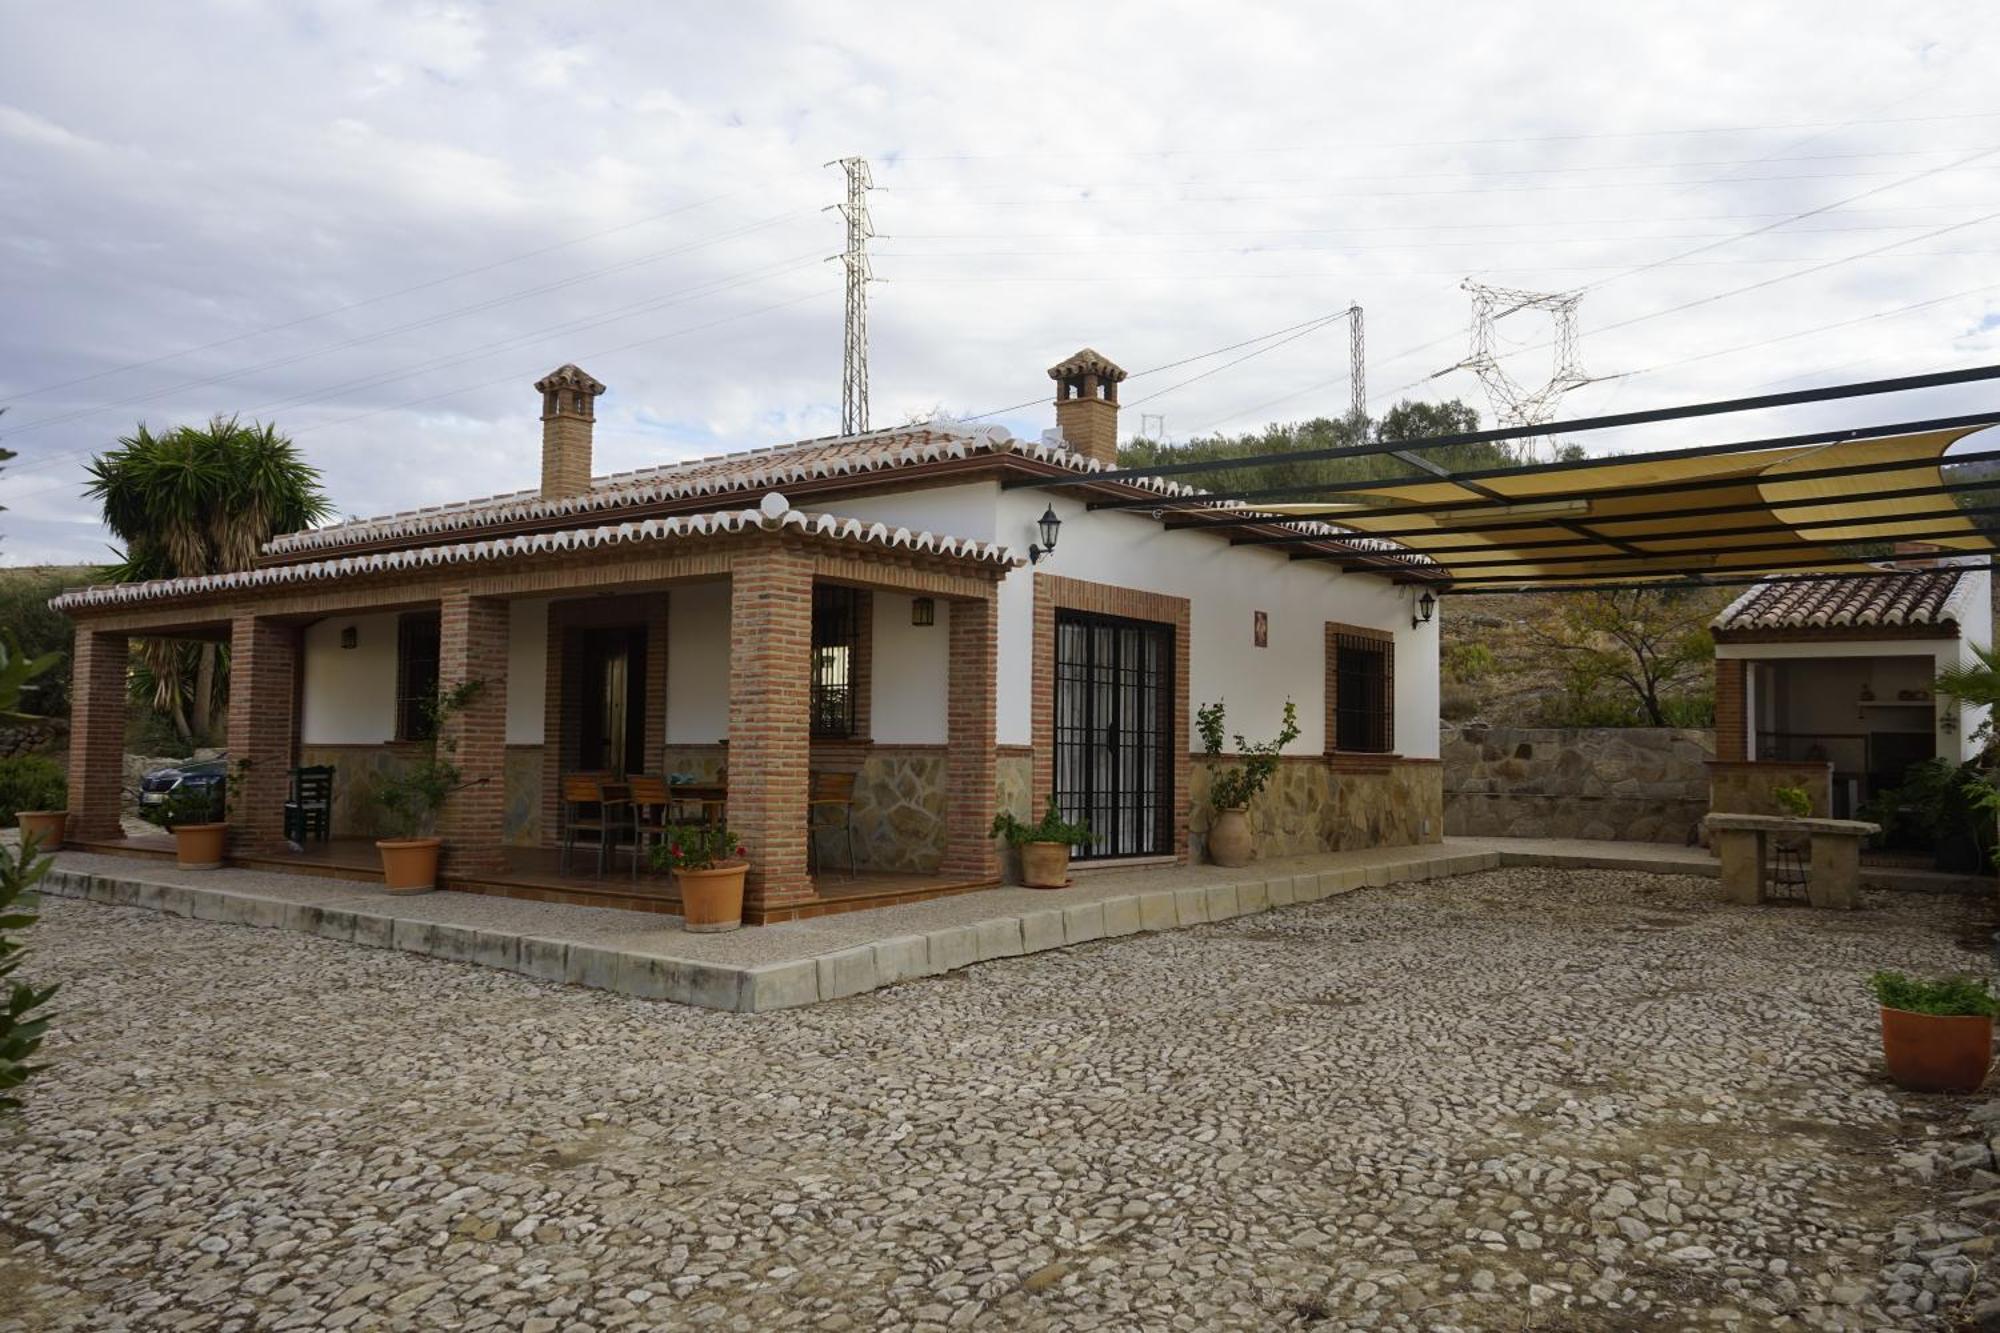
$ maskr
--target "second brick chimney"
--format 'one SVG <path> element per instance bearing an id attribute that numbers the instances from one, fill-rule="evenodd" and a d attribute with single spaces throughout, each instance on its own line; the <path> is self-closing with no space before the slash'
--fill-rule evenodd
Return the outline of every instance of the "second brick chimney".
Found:
<path id="1" fill-rule="evenodd" d="M 1083 348 L 1047 371 L 1057 385 L 1055 404 L 1058 429 L 1073 451 L 1113 468 L 1116 462 L 1118 403 L 1116 386 L 1128 376 L 1125 371 L 1092 349 Z"/>
<path id="2" fill-rule="evenodd" d="M 595 398 L 605 391 L 605 386 L 573 364 L 565 364 L 534 384 L 543 399 L 542 496 L 551 497 L 581 494 L 591 489 Z"/>

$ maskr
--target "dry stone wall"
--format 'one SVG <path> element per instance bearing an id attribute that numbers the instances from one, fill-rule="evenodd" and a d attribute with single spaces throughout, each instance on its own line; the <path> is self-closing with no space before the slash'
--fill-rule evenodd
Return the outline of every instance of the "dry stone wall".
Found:
<path id="1" fill-rule="evenodd" d="M 1456 836 L 1502 836 L 1635 841 L 1686 844 L 1693 840 L 1709 804 L 1709 761 L 1715 757 L 1713 733 L 1705 730 L 1656 728 L 1512 728 L 1471 724 L 1443 728 L 1440 751 L 1444 770 L 1444 820 L 1447 833 Z"/>

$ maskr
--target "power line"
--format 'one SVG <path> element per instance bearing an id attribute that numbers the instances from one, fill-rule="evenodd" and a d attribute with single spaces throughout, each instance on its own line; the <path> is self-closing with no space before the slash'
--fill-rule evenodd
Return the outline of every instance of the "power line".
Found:
<path id="1" fill-rule="evenodd" d="M 1694 126 L 1625 131 L 1600 131 L 1542 135 L 1389 141 L 1346 141 L 1323 144 L 1282 146 L 1263 144 L 1232 147 L 1181 148 L 1160 150 L 1106 149 L 1051 152 L 1041 148 L 999 153 L 916 154 L 899 156 L 898 161 L 993 160 L 1021 157 L 1037 159 L 1115 157 L 1139 158 L 1345 151 L 1380 148 L 1443 147 L 1587 141 L 1724 134 L 1765 133 L 1959 121 L 2000 118 L 2000 111 L 1826 122 L 1799 122 L 1760 125 Z"/>

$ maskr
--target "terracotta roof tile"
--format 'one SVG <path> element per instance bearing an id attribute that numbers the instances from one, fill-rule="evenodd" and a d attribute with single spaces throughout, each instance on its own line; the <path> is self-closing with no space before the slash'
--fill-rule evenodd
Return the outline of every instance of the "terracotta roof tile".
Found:
<path id="1" fill-rule="evenodd" d="M 1972 586 L 1956 568 L 1942 568 L 1917 574 L 1863 575 L 1815 581 L 1758 583 L 1730 604 L 1712 623 L 1717 630 L 1783 629 L 1825 629 L 1917 625 L 1957 625 L 1959 604 Z"/>
<path id="2" fill-rule="evenodd" d="M 1021 563 L 1002 545 L 788 508 L 781 496 L 771 492 L 759 508 L 670 517 L 485 540 L 391 550 L 385 552 L 255 568 L 231 573 L 86 587 L 63 592 L 48 603 L 56 611 L 136 604 L 173 598 L 333 580 L 361 575 L 592 549 L 628 544 L 692 538 L 757 529 L 793 529 L 821 537 L 1005 565 Z"/>

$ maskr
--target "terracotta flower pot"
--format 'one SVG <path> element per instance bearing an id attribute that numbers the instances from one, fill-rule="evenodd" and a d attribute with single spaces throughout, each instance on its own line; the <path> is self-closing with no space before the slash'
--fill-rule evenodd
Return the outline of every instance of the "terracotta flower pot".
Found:
<path id="1" fill-rule="evenodd" d="M 176 824 L 172 830 L 176 844 L 177 864 L 179 868 L 203 870 L 219 868 L 224 864 L 224 852 L 228 827 L 227 823 L 204 823 L 200 824 Z"/>
<path id="2" fill-rule="evenodd" d="M 42 853 L 54 852 L 62 846 L 66 830 L 67 810 L 61 811 L 18 811 L 16 816 L 21 836 L 24 842 L 31 836 L 36 840 L 37 850 Z"/>
<path id="3" fill-rule="evenodd" d="M 1249 865 L 1254 853 L 1254 840 L 1245 807 L 1216 811 L 1208 833 L 1208 849 L 1210 860 L 1216 865 L 1228 868 L 1237 868 Z"/>
<path id="4" fill-rule="evenodd" d="M 682 904 L 685 930 L 697 933 L 710 933 L 734 930 L 741 927 L 745 877 L 747 873 L 747 862 L 704 869 L 679 868 L 674 872 Z"/>
<path id="5" fill-rule="evenodd" d="M 389 893 L 409 895 L 435 890 L 442 839 L 422 838 L 377 840 L 376 844 L 383 864 L 384 886 Z"/>
<path id="6" fill-rule="evenodd" d="M 1028 842 L 1020 846 L 1023 884 L 1028 887 L 1040 889 L 1059 889 L 1069 886 L 1068 869 L 1072 850 L 1068 844 L 1053 842 Z"/>
<path id="7" fill-rule="evenodd" d="M 1881 1012 L 1882 1046 L 1890 1078 L 1907 1090 L 1929 1092 L 1972 1092 L 1983 1086 L 1993 1059 L 1993 1020 L 1991 1016 L 1971 1015 L 1940 1016 L 1882 1007 Z"/>

